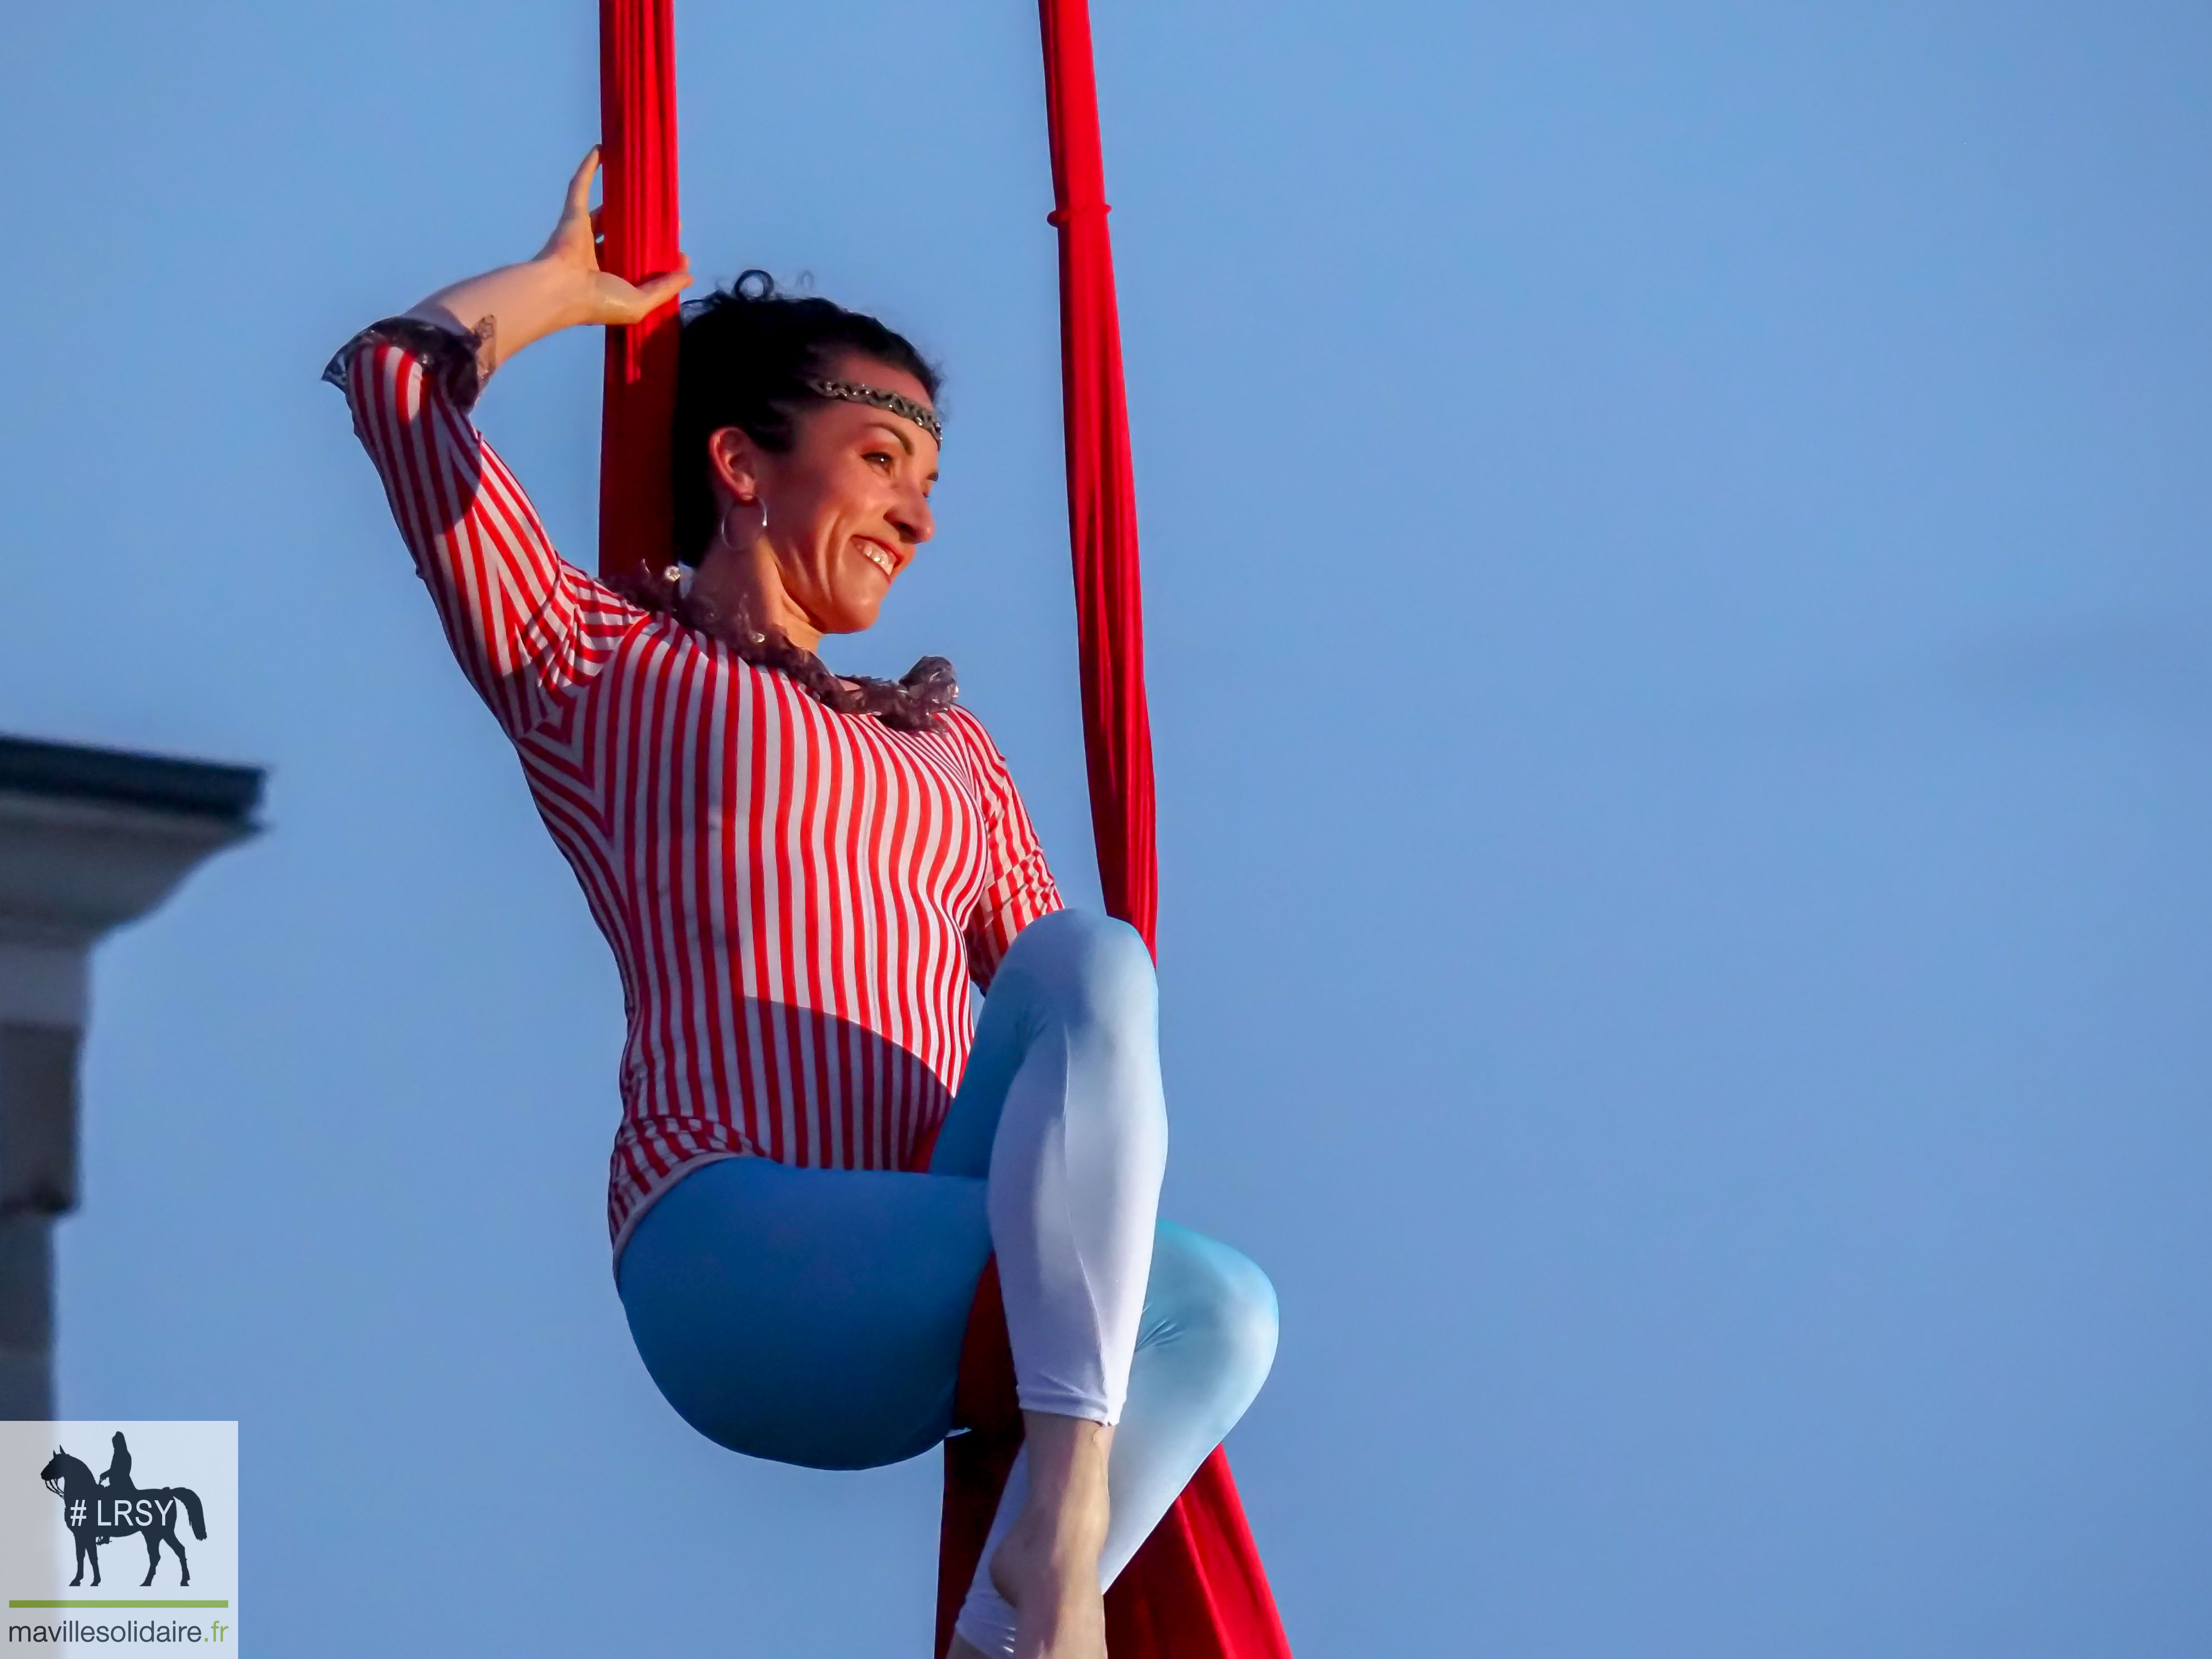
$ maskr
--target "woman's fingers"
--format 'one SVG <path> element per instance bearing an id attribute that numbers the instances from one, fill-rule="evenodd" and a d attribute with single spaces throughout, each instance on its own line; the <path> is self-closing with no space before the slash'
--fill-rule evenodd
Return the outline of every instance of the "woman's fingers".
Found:
<path id="1" fill-rule="evenodd" d="M 601 151 L 596 145 L 586 155 L 570 181 L 562 217 L 540 258 L 586 271 L 593 295 L 590 321 L 617 325 L 637 322 L 678 298 L 693 280 L 687 259 L 680 255 L 677 270 L 654 275 L 634 285 L 600 270 L 596 245 L 601 231 L 603 210 L 590 206 L 590 191 L 601 161 Z"/>
<path id="2" fill-rule="evenodd" d="M 600 278 L 600 313 L 593 320 L 615 325 L 639 322 L 678 296 L 693 279 L 687 265 L 678 270 L 660 274 L 634 285 L 607 276 Z"/>
<path id="3" fill-rule="evenodd" d="M 561 216 L 538 257 L 590 270 L 597 269 L 593 222 L 595 216 L 590 206 L 591 189 L 600 164 L 600 149 L 596 145 L 588 151 L 568 182 Z"/>
<path id="4" fill-rule="evenodd" d="M 588 150 L 569 183 L 562 216 L 597 217 L 588 205 L 592 180 L 600 165 L 601 151 L 597 144 Z"/>
<path id="5" fill-rule="evenodd" d="M 641 315 L 648 314 L 679 295 L 694 280 L 687 262 L 677 270 L 655 276 L 637 285 L 637 290 L 642 307 Z"/>

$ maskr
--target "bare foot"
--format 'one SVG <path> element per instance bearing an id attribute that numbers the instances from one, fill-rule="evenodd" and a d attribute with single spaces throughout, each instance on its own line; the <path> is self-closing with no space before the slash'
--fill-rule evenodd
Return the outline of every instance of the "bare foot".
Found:
<path id="1" fill-rule="evenodd" d="M 1103 1600 L 1097 1572 L 1109 1515 L 1106 1474 L 1113 1430 L 1101 1424 L 1046 1413 L 1025 1413 L 1029 1488 L 1028 1501 L 989 1563 L 992 1582 L 1017 1613 L 1016 1659 L 1106 1659 Z"/>
<path id="2" fill-rule="evenodd" d="M 994 1555 L 990 1568 L 993 1583 L 1015 1610 L 1017 1622 L 1016 1659 L 1105 1659 L 1103 1599 L 1097 1583 L 1097 1548 L 1063 1547 L 1039 1530 L 1026 1536 L 1019 1522 Z"/>

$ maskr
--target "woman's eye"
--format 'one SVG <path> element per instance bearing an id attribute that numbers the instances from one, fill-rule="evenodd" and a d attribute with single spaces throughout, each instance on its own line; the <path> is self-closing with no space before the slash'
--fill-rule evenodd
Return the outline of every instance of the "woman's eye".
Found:
<path id="1" fill-rule="evenodd" d="M 892 457 L 886 452 L 871 452 L 865 457 L 871 464 L 881 464 L 884 468 L 890 468 L 893 464 Z"/>

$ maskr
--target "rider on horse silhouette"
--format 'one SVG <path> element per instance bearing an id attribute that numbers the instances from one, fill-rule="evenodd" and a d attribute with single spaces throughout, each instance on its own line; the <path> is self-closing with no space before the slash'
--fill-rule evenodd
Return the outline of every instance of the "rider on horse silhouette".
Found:
<path id="1" fill-rule="evenodd" d="M 131 1477 L 132 1461 L 124 1434 L 118 1430 L 112 1437 L 112 1454 L 109 1468 L 100 1478 L 100 1485 L 112 1492 L 125 1493 L 137 1492 Z"/>

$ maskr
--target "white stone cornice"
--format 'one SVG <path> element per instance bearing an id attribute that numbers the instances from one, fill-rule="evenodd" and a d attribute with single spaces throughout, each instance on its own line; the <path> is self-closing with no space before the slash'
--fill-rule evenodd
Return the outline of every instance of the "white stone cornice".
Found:
<path id="1" fill-rule="evenodd" d="M 202 859 L 254 833 L 254 827 L 232 819 L 97 800 L 0 791 L 0 945 L 84 948 L 108 930 L 139 918 L 161 903 Z"/>

